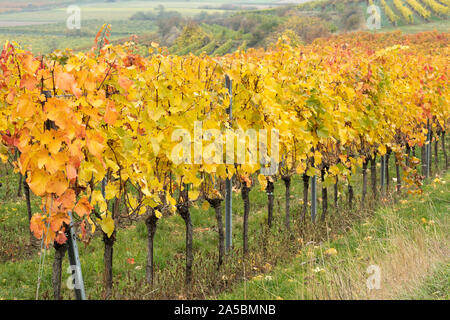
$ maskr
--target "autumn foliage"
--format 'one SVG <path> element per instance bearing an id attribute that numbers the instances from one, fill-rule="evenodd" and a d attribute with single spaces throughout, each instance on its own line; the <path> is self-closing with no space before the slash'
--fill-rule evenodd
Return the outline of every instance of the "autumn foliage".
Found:
<path id="1" fill-rule="evenodd" d="M 316 175 L 325 167 L 325 183 L 333 183 L 336 177 L 349 178 L 368 157 L 390 151 L 403 157 L 406 146 L 421 146 L 425 143 L 427 119 L 432 121 L 432 129 L 449 129 L 448 34 L 430 33 L 407 36 L 394 33 L 375 35 L 362 33 L 319 40 L 308 46 L 292 47 L 288 38 L 282 38 L 276 46 L 267 50 L 255 49 L 214 58 L 205 55 L 173 56 L 154 43 L 148 58 L 135 54 L 133 42 L 115 46 L 106 42 L 98 52 L 95 48 L 88 52 L 57 51 L 47 56 L 36 56 L 11 43 L 4 44 L 0 57 L 0 110 L 1 156 L 4 161 L 18 149 L 20 156 L 14 163 L 16 170 L 27 177 L 27 183 L 34 194 L 42 198 L 41 211 L 31 219 L 31 229 L 36 237 L 45 239 L 47 245 L 55 241 L 65 243 L 64 227 L 69 221 L 67 213 L 72 210 L 84 224 L 91 226 L 91 233 L 97 225 L 110 236 L 114 229 L 114 217 L 108 202 L 117 198 L 123 201 L 128 214 L 144 214 L 147 207 L 156 208 L 162 204 L 170 211 L 176 211 L 175 189 L 190 184 L 190 200 L 198 199 L 204 177 L 225 178 L 238 174 L 246 184 L 251 184 L 250 176 L 261 169 L 260 162 L 254 165 L 174 163 L 170 154 L 179 141 L 171 138 L 178 127 L 193 131 L 195 121 L 202 121 L 204 129 L 279 129 L 282 166 L 285 173 Z M 227 112 L 229 97 L 224 83 L 225 74 L 233 80 L 233 121 L 229 124 Z M 264 189 L 268 179 L 259 175 L 261 185 Z M 107 185 L 103 195 L 100 185 L 105 178 Z M 89 231 L 82 227 L 83 237 Z"/>

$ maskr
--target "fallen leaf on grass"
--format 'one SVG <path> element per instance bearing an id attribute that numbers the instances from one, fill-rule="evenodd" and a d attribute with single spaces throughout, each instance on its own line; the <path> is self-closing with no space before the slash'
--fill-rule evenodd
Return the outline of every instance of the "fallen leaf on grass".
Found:
<path id="1" fill-rule="evenodd" d="M 265 273 L 266 272 L 270 272 L 272 269 L 273 268 L 271 264 L 267 263 L 266 263 L 263 268 L 264 268 Z"/>
<path id="2" fill-rule="evenodd" d="M 263 279 L 263 275 L 261 274 L 259 275 L 258 275 L 252 278 L 253 281 L 259 281 Z"/>
<path id="3" fill-rule="evenodd" d="M 333 256 L 337 255 L 337 250 L 334 248 L 330 248 L 323 253 L 327 256 Z"/>

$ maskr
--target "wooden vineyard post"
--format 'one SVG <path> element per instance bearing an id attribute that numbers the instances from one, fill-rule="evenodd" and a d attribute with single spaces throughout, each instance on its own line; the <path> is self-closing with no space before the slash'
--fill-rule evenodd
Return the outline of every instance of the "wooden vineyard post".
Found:
<path id="1" fill-rule="evenodd" d="M 225 249 L 227 253 L 230 252 L 232 245 L 232 178 L 227 178 L 226 181 L 225 209 Z M 230 97 L 228 112 L 230 124 L 232 120 L 232 81 L 227 75 L 225 79 L 226 85 L 228 89 Z"/>

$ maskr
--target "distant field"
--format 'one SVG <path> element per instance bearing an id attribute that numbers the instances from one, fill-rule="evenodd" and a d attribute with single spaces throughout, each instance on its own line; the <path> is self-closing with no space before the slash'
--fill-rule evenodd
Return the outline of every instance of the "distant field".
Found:
<path id="1" fill-rule="evenodd" d="M 129 19 L 135 13 L 141 11 L 147 11 L 152 10 L 159 5 L 164 5 L 166 10 L 170 11 L 175 9 L 185 15 L 193 15 L 203 11 L 210 13 L 224 12 L 229 10 L 200 8 L 202 6 L 212 6 L 217 7 L 218 2 L 153 2 L 131 1 L 129 2 L 107 3 L 100 3 L 84 4 L 80 5 L 81 9 L 81 20 L 101 19 L 108 21 Z M 0 22 L 2 26 L 14 26 L 20 24 L 34 24 L 37 22 L 54 23 L 66 21 L 69 15 L 66 11 L 65 6 L 52 9 L 47 9 L 36 11 L 27 11 L 7 13 L 0 14 Z"/>
<path id="2" fill-rule="evenodd" d="M 46 22 L 40 22 L 36 21 L 34 22 L 20 21 L 0 21 L 0 27 L 9 27 L 26 26 L 42 24 L 46 24 Z"/>
<path id="3" fill-rule="evenodd" d="M 385 28 L 382 31 L 384 32 L 396 30 L 400 30 L 404 33 L 410 34 L 411 33 L 415 33 L 427 31 L 431 31 L 436 30 L 440 32 L 449 32 L 450 28 L 450 20 L 440 20 L 442 21 L 437 21 L 433 22 L 414 25 L 406 25 L 400 26 L 396 28 L 393 27 Z"/>
<path id="4" fill-rule="evenodd" d="M 162 5 L 168 10 L 172 9 L 176 9 L 184 14 L 190 15 L 198 13 L 202 11 L 213 12 L 219 12 L 226 11 L 220 6 L 227 5 L 233 5 L 243 8 L 265 8 L 270 6 L 277 2 L 272 0 L 244 1 L 225 1 L 221 0 L 213 1 L 198 1 L 138 1 L 100 2 L 93 1 L 89 2 L 86 1 L 75 3 L 81 7 L 83 19 L 98 19 L 100 12 L 102 18 L 114 20 L 127 19 L 133 14 L 138 11 L 146 11 Z M 23 22 L 59 22 L 64 21 L 67 17 L 66 6 L 76 1 L 57 1 L 53 0 L 43 1 L 20 1 L 12 3 L 10 1 L 0 0 L 0 22 L 4 25 L 8 20 L 14 23 Z M 36 7 L 43 7 L 43 10 L 36 11 Z M 12 12 L 3 13 L 5 10 L 8 10 Z M 52 5 L 56 7 L 51 9 Z"/>
<path id="5" fill-rule="evenodd" d="M 67 0 L 19 0 L 15 1 L 5 0 L 0 0 L 0 13 L 7 12 L 13 12 L 17 11 L 28 10 L 37 8 L 42 7 L 54 5 L 63 5 L 69 2 L 74 2 Z"/>
<path id="6" fill-rule="evenodd" d="M 0 28 L 0 43 L 4 43 L 6 40 L 11 41 L 15 41 L 37 54 L 46 54 L 56 49 L 73 48 L 81 48 L 91 46 L 96 33 L 106 21 L 102 20 L 88 20 L 81 24 L 81 29 L 79 33 L 70 33 L 66 28 L 65 23 L 45 24 L 30 26 L 17 26 L 13 28 L 7 27 Z M 133 34 L 142 34 L 156 31 L 156 25 L 151 21 L 143 21 L 117 20 L 110 23 L 112 27 L 111 38 L 113 40 L 124 38 Z"/>
<path id="7" fill-rule="evenodd" d="M 25 1 L 21 0 L 16 3 L 16 8 L 21 8 L 23 11 L 15 12 L 0 13 L 0 43 L 7 41 L 15 41 L 37 53 L 46 54 L 56 49 L 73 48 L 81 48 L 91 45 L 96 32 L 105 22 L 112 25 L 111 39 L 114 40 L 126 37 L 132 34 L 139 34 L 157 31 L 153 21 L 131 21 L 130 19 L 135 13 L 154 11 L 158 6 L 163 5 L 165 11 L 177 11 L 186 16 L 192 16 L 203 11 L 212 14 L 232 11 L 217 8 L 224 4 L 237 3 L 233 1 L 197 1 L 193 2 L 171 1 L 123 1 L 112 3 L 99 2 L 85 3 L 79 3 L 81 10 L 81 29 L 79 34 L 70 33 L 65 24 L 69 14 L 65 11 L 69 1 Z M 28 3 L 45 7 L 31 9 L 26 7 Z M 10 2 L 0 0 L 0 9 L 3 5 L 12 7 Z M 52 3 L 59 4 L 52 8 Z M 260 3 L 269 1 L 257 1 Z"/>

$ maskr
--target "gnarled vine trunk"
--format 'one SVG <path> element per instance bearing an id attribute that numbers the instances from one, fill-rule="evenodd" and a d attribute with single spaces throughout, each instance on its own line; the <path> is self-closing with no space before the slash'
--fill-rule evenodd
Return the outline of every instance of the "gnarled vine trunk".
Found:
<path id="1" fill-rule="evenodd" d="M 421 168 L 422 166 L 422 170 L 421 172 L 423 176 L 426 176 L 427 174 L 426 169 L 427 171 L 427 167 L 426 150 L 426 146 L 424 145 L 421 149 L 421 157 L 422 163 Z"/>
<path id="2" fill-rule="evenodd" d="M 442 136 L 441 141 L 442 141 L 441 143 L 444 157 L 445 163 L 445 170 L 449 169 L 448 168 L 448 158 L 446 150 L 445 137 L 445 131 L 443 131 L 441 135 Z"/>
<path id="3" fill-rule="evenodd" d="M 390 149 L 386 154 L 385 161 L 385 168 L 386 186 L 386 195 L 389 191 L 390 183 L 389 166 L 389 162 L 391 153 Z"/>
<path id="4" fill-rule="evenodd" d="M 250 190 L 245 183 L 244 184 L 241 190 L 241 196 L 243 200 L 244 206 L 244 210 L 243 231 L 243 251 L 244 255 L 247 255 L 248 251 L 248 224 L 250 208 L 249 194 Z"/>
<path id="5" fill-rule="evenodd" d="M 154 285 L 154 240 L 157 228 L 158 219 L 155 214 L 153 208 L 148 208 L 149 215 L 145 221 L 147 229 L 148 234 L 147 235 L 147 255 L 146 276 L 146 280 L 149 285 L 152 286 Z"/>
<path id="6" fill-rule="evenodd" d="M 113 281 L 113 248 L 115 240 L 115 230 L 110 238 L 106 233 L 103 233 L 104 251 L 104 285 L 105 289 L 104 298 L 106 299 L 110 299 L 112 295 Z"/>
<path id="7" fill-rule="evenodd" d="M 338 209 L 338 176 L 335 177 L 336 181 L 334 185 L 334 204 L 337 211 Z"/>
<path id="8" fill-rule="evenodd" d="M 28 216 L 29 221 L 30 221 L 32 217 L 31 200 L 30 189 L 27 182 L 26 181 L 27 177 L 26 174 L 23 180 L 23 186 L 26 199 L 27 210 Z"/>
<path id="9" fill-rule="evenodd" d="M 401 188 L 401 182 L 400 165 L 400 161 L 396 156 L 396 180 L 397 178 L 396 185 L 396 191 L 399 192 L 400 192 Z"/>
<path id="10" fill-rule="evenodd" d="M 112 297 L 113 279 L 113 249 L 116 238 L 116 226 L 113 232 L 110 237 L 103 231 L 104 253 L 104 275 L 105 299 L 109 299 Z M 116 197 L 113 204 L 112 213 L 112 219 L 115 220 L 119 213 L 120 207 L 120 198 Z"/>
<path id="11" fill-rule="evenodd" d="M 324 186 L 325 176 L 326 169 L 324 167 L 322 170 L 321 168 L 321 173 L 322 191 L 322 210 L 321 221 L 323 222 L 325 219 L 327 214 L 328 206 L 328 197 L 327 188 Z"/>
<path id="12" fill-rule="evenodd" d="M 363 161 L 362 173 L 363 179 L 362 192 L 361 205 L 364 206 L 365 204 L 366 197 L 367 193 L 367 173 L 368 163 L 370 160 L 371 159 L 367 159 Z"/>
<path id="13" fill-rule="evenodd" d="M 354 208 L 353 207 L 354 193 L 353 187 L 350 183 L 350 182 L 349 180 L 348 191 L 348 204 L 350 209 Z"/>
<path id="14" fill-rule="evenodd" d="M 186 260 L 185 277 L 186 291 L 187 293 L 192 283 L 192 278 L 193 256 L 193 227 L 190 213 L 189 208 L 189 202 L 187 186 L 181 191 L 180 196 L 182 202 L 177 205 L 177 210 L 180 215 L 185 222 L 186 232 L 185 240 L 186 252 Z"/>
<path id="15" fill-rule="evenodd" d="M 266 190 L 268 198 L 268 219 L 267 219 L 269 230 L 272 226 L 273 222 L 273 216 L 274 196 L 274 183 L 268 180 Z"/>
<path id="16" fill-rule="evenodd" d="M 189 209 L 187 205 L 184 205 L 179 211 L 179 212 L 185 223 L 186 229 L 186 236 L 185 240 L 186 250 L 186 261 L 185 276 L 185 280 L 186 286 L 190 286 L 192 282 L 192 277 L 193 255 L 193 229 L 191 217 Z"/>
<path id="17" fill-rule="evenodd" d="M 434 148 L 434 158 L 435 170 L 437 173 L 438 169 L 438 161 L 439 163 L 438 156 L 438 139 L 439 135 L 437 135 L 435 139 Z"/>
<path id="18" fill-rule="evenodd" d="M 285 225 L 288 231 L 290 230 L 290 195 L 291 181 L 291 177 L 289 176 L 283 176 L 282 178 L 285 184 Z"/>
<path id="19" fill-rule="evenodd" d="M 213 208 L 215 211 L 216 218 L 218 231 L 218 249 L 219 253 L 218 264 L 218 270 L 223 263 L 223 261 L 225 253 L 225 238 L 223 221 L 222 208 L 222 199 L 217 198 L 215 199 L 207 199 L 207 200 Z"/>
<path id="20" fill-rule="evenodd" d="M 376 199 L 378 195 L 377 190 L 377 185 L 376 168 L 376 155 L 375 155 L 370 159 L 371 163 L 370 172 L 371 170 L 371 186 L 372 192 L 374 199 Z"/>
<path id="21" fill-rule="evenodd" d="M 427 161 L 427 168 L 429 165 L 428 172 L 429 170 L 429 175 L 431 178 L 432 174 L 432 144 L 433 134 L 432 129 L 430 133 L 429 148 L 429 159 L 428 158 Z M 429 164 L 428 161 L 428 159 L 429 160 Z"/>
<path id="22" fill-rule="evenodd" d="M 66 243 L 62 244 L 58 244 L 57 242 L 54 242 L 54 246 L 55 252 L 52 271 L 52 280 L 53 292 L 54 300 L 61 300 L 61 289 L 62 269 L 62 265 L 63 259 L 67 250 L 67 247 Z"/>

